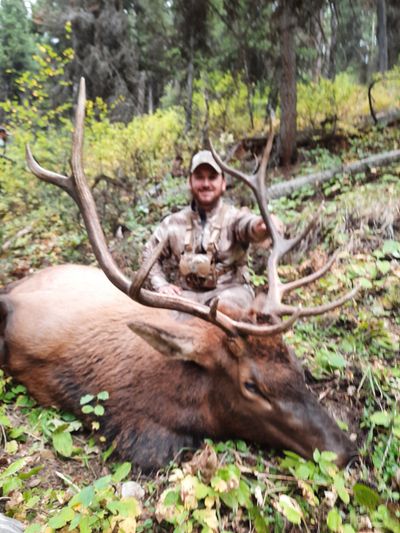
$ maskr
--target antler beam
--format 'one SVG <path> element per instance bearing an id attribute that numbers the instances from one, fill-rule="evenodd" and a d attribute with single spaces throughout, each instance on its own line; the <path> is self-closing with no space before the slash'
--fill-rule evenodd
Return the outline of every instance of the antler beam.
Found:
<path id="1" fill-rule="evenodd" d="M 258 325 L 237 321 L 217 310 L 215 306 L 209 307 L 178 296 L 163 295 L 141 288 L 152 266 L 159 256 L 163 248 L 163 242 L 158 246 L 153 255 L 135 275 L 131 281 L 118 267 L 109 251 L 96 209 L 95 203 L 86 179 L 82 161 L 85 106 L 86 98 L 85 81 L 81 77 L 73 138 L 71 166 L 72 166 L 72 177 L 64 176 L 42 168 L 35 160 L 28 145 L 26 149 L 28 167 L 39 179 L 57 186 L 64 190 L 74 199 L 82 214 L 90 242 L 99 265 L 112 283 L 131 298 L 147 306 L 164 308 L 184 312 L 213 323 L 222 329 L 230 336 L 234 336 L 239 333 L 243 334 L 263 336 L 277 334 L 289 328 L 299 316 L 295 311 L 288 320 L 272 325 Z"/>

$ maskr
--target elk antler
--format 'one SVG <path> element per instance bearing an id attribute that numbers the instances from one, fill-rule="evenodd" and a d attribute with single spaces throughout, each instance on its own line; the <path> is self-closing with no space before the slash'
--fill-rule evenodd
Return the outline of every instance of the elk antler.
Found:
<path id="1" fill-rule="evenodd" d="M 86 97 L 85 92 L 85 80 L 81 77 L 73 138 L 71 165 L 72 169 L 72 177 L 60 175 L 42 168 L 35 160 L 27 144 L 26 151 L 26 156 L 28 167 L 41 180 L 57 185 L 65 191 L 75 200 L 83 217 L 90 242 L 97 260 L 102 269 L 111 282 L 123 292 L 133 299 L 147 306 L 164 308 L 184 312 L 199 317 L 216 325 L 225 331 L 228 335 L 233 336 L 239 333 L 247 335 L 271 335 L 279 333 L 289 328 L 299 316 L 298 312 L 291 313 L 291 317 L 287 320 L 273 325 L 259 325 L 236 321 L 218 310 L 214 306 L 210 308 L 204 305 L 176 296 L 163 295 L 141 288 L 148 273 L 162 251 L 164 243 L 159 244 L 153 254 L 135 275 L 132 281 L 120 270 L 110 254 L 101 226 L 96 209 L 95 203 L 87 183 L 82 162 L 84 119 Z"/>
<path id="2" fill-rule="evenodd" d="M 278 272 L 278 264 L 282 257 L 296 246 L 309 232 L 315 225 L 317 217 L 313 219 L 303 231 L 295 238 L 286 239 L 278 231 L 268 210 L 268 197 L 265 186 L 265 179 L 267 167 L 273 141 L 272 125 L 270 131 L 259 169 L 253 175 L 248 175 L 225 164 L 216 152 L 211 142 L 209 141 L 210 147 L 216 162 L 225 172 L 242 181 L 250 187 L 254 194 L 263 220 L 269 232 L 272 242 L 272 249 L 269 256 L 267 265 L 268 283 L 268 293 L 258 295 L 251 310 L 257 314 L 270 316 L 274 323 L 281 323 L 280 317 L 284 315 L 291 315 L 297 317 L 304 316 L 319 315 L 342 305 L 356 294 L 358 288 L 355 288 L 340 298 L 327 304 L 308 308 L 304 308 L 283 304 L 282 300 L 285 294 L 292 290 L 312 282 L 323 276 L 331 267 L 336 258 L 338 253 L 333 254 L 326 264 L 316 272 L 297 280 L 286 283 L 281 282 Z"/>

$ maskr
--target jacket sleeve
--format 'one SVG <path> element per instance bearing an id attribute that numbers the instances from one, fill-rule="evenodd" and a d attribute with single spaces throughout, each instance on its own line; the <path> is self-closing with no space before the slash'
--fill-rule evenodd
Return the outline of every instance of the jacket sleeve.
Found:
<path id="1" fill-rule="evenodd" d="M 255 243 L 263 241 L 266 237 L 257 237 L 254 230 L 256 223 L 260 220 L 260 216 L 254 214 L 250 212 L 248 208 L 245 207 L 237 210 L 236 215 L 233 222 L 233 228 L 235 239 L 239 242 L 244 244 Z"/>
<path id="2" fill-rule="evenodd" d="M 163 286 L 169 283 L 162 268 L 162 261 L 165 259 L 170 257 L 171 253 L 169 243 L 169 239 L 166 244 L 158 259 L 153 266 L 149 274 L 148 278 L 153 289 L 157 291 Z M 156 229 L 150 239 L 143 248 L 142 257 L 144 263 L 152 255 L 159 242 L 166 238 L 168 239 L 168 226 L 170 217 L 166 217 L 163 221 Z"/>

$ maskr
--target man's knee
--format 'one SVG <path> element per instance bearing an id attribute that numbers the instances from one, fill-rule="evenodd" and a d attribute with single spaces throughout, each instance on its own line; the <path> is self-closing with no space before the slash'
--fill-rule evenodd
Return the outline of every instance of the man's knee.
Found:
<path id="1" fill-rule="evenodd" d="M 254 298 L 254 294 L 251 288 L 246 285 L 242 285 L 244 286 L 235 287 L 221 291 L 217 296 L 221 305 L 234 306 L 244 310 L 250 306 Z"/>
<path id="2" fill-rule="evenodd" d="M 241 285 L 224 289 L 201 292 L 199 292 L 184 290 L 181 295 L 183 297 L 209 306 L 217 297 L 220 306 L 227 307 L 234 307 L 243 311 L 250 307 L 254 299 L 254 293 L 251 287 L 247 285 Z"/>

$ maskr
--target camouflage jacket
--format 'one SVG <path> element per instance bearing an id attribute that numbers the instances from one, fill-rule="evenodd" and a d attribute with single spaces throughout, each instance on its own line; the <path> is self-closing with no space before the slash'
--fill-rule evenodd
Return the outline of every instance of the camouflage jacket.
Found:
<path id="1" fill-rule="evenodd" d="M 178 212 L 166 217 L 157 228 L 149 241 L 145 246 L 142 259 L 146 260 L 160 241 L 166 238 L 166 244 L 160 257 L 150 272 L 149 279 L 153 289 L 158 290 L 166 284 L 173 283 L 185 289 L 190 289 L 185 279 L 179 272 L 179 262 L 185 248 L 185 240 L 188 224 L 192 226 L 191 237 L 193 251 L 197 253 L 205 253 L 216 221 L 221 219 L 221 210 L 223 210 L 223 223 L 216 243 L 216 250 L 214 255 L 218 274 L 217 286 L 235 283 L 248 283 L 247 260 L 247 252 L 250 243 L 260 241 L 256 238 L 253 228 L 259 217 L 253 214 L 246 208 L 239 209 L 220 200 L 217 206 L 202 218 L 194 206 L 189 206 Z"/>

